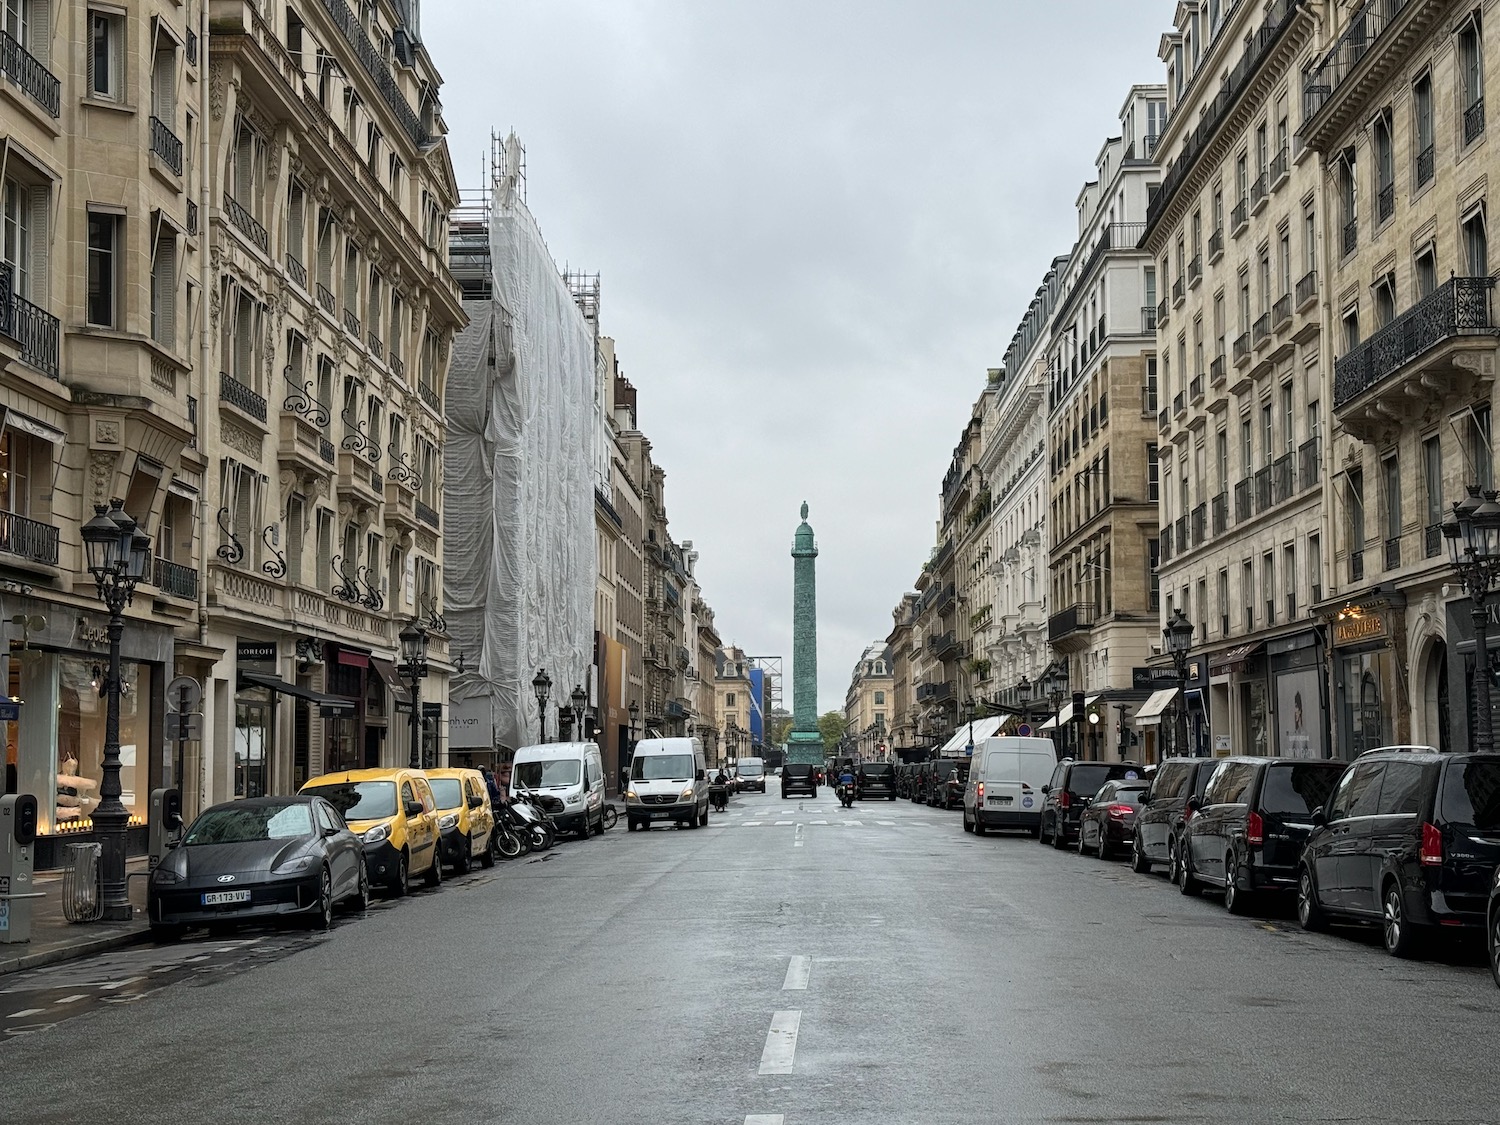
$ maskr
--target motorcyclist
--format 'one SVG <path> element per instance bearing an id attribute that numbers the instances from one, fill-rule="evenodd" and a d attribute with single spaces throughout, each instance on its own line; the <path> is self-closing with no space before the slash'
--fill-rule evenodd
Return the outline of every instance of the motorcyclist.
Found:
<path id="1" fill-rule="evenodd" d="M 727 786 L 728 780 L 727 775 L 722 766 L 711 780 L 711 800 L 717 809 L 723 810 L 727 808 L 728 790 Z"/>
<path id="2" fill-rule="evenodd" d="M 855 778 L 850 768 L 846 766 L 840 775 L 839 780 L 839 785 L 844 788 L 852 800 L 854 794 Z"/>

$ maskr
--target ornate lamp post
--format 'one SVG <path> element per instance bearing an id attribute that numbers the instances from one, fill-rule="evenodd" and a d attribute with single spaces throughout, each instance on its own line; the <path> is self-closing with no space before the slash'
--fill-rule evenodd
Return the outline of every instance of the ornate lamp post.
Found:
<path id="1" fill-rule="evenodd" d="M 539 713 L 539 743 L 546 743 L 546 709 L 552 681 L 542 666 L 533 679 L 532 684 L 537 701 Z"/>
<path id="2" fill-rule="evenodd" d="M 1017 685 L 1017 696 L 1021 710 L 1023 723 L 1029 724 L 1030 720 L 1029 709 L 1033 688 L 1031 681 L 1023 674 Z"/>
<path id="3" fill-rule="evenodd" d="M 973 723 L 978 708 L 973 697 L 966 697 L 963 707 L 964 713 L 968 728 L 966 749 L 968 757 L 972 757 L 974 749 L 973 732 Z"/>
<path id="4" fill-rule="evenodd" d="M 409 764 L 414 770 L 425 766 L 422 743 L 422 721 L 420 691 L 420 683 L 428 674 L 428 650 L 429 638 L 427 632 L 414 618 L 399 632 L 402 660 L 399 672 L 409 685 L 412 709 Z"/>
<path id="5" fill-rule="evenodd" d="M 86 551 L 88 569 L 96 581 L 98 593 L 108 610 L 109 665 L 105 684 L 106 716 L 102 764 L 101 801 L 91 816 L 101 847 L 101 866 L 103 917 L 107 920 L 129 920 L 132 916 L 126 873 L 127 835 L 129 814 L 122 801 L 119 713 L 121 691 L 121 642 L 123 634 L 123 610 L 132 600 L 136 584 L 145 577 L 151 556 L 151 541 L 123 508 L 123 502 L 116 498 L 109 507 L 95 505 L 95 515 L 82 526 L 81 535 Z"/>
<path id="6" fill-rule="evenodd" d="M 1162 631 L 1167 649 L 1172 658 L 1176 675 L 1178 692 L 1175 749 L 1178 754 L 1183 754 L 1188 738 L 1185 691 L 1187 658 L 1191 648 L 1194 627 L 1179 607 Z"/>
<path id="7" fill-rule="evenodd" d="M 573 720 L 573 741 L 583 741 L 583 725 L 584 715 L 587 705 L 587 694 L 579 683 L 570 695 L 570 708 Z"/>
<path id="8" fill-rule="evenodd" d="M 1477 486 L 1469 485 L 1467 497 L 1452 505 L 1452 511 L 1443 524 L 1443 533 L 1449 544 L 1452 565 L 1461 585 L 1469 595 L 1476 646 L 1473 676 L 1474 719 L 1471 732 L 1471 746 L 1478 752 L 1493 752 L 1494 744 L 1490 697 L 1490 658 L 1488 648 L 1487 595 L 1500 577 L 1500 507 L 1495 490 L 1481 494 Z"/>

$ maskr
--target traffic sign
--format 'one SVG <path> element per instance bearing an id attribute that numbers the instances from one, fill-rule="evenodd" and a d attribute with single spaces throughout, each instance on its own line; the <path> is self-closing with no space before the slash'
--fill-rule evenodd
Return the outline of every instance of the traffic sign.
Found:
<path id="1" fill-rule="evenodd" d="M 168 706 L 181 708 L 190 711 L 197 708 L 201 702 L 202 694 L 201 687 L 197 680 L 189 676 L 179 676 L 171 680 L 166 690 L 166 699 Z"/>
<path id="2" fill-rule="evenodd" d="M 1017 735 L 1020 737 L 1030 737 L 1033 733 L 1033 727 L 1028 723 L 1023 722 L 1017 726 Z"/>
<path id="3" fill-rule="evenodd" d="M 170 740 L 183 740 L 194 741 L 202 739 L 203 718 L 201 712 L 183 713 L 169 711 L 166 715 L 166 737 Z"/>

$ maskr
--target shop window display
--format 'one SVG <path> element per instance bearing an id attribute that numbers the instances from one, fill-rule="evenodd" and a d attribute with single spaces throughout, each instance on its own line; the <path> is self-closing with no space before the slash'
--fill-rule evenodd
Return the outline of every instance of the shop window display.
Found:
<path id="1" fill-rule="evenodd" d="M 235 797 L 259 797 L 269 793 L 269 761 L 267 749 L 269 737 L 270 703 L 258 700 L 241 700 L 236 703 L 235 751 Z"/>
<path id="2" fill-rule="evenodd" d="M 56 658 L 58 673 L 58 699 L 55 771 L 56 775 L 55 803 L 51 827 L 60 832 L 83 830 L 91 827 L 90 817 L 100 798 L 107 699 L 99 694 L 107 673 L 104 662 L 64 656 Z M 122 692 L 120 703 L 121 800 L 134 823 L 144 823 L 148 794 L 146 755 L 137 751 L 149 720 L 139 711 L 139 665 L 122 661 Z"/>

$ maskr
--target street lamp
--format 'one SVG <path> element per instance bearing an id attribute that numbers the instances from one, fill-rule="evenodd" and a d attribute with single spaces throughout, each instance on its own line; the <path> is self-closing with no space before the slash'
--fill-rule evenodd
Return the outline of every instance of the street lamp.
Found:
<path id="1" fill-rule="evenodd" d="M 545 730 L 546 726 L 546 709 L 552 683 L 551 679 L 547 674 L 545 668 L 541 666 L 533 679 L 532 684 L 538 705 L 540 730 L 539 742 L 544 744 L 546 740 Z"/>
<path id="2" fill-rule="evenodd" d="M 966 697 L 964 705 L 964 712 L 968 727 L 967 748 L 967 756 L 972 757 L 974 749 L 973 734 L 973 724 L 977 709 L 975 701 L 972 697 Z"/>
<path id="3" fill-rule="evenodd" d="M 1023 724 L 1029 724 L 1029 709 L 1033 688 L 1031 681 L 1023 674 L 1017 685 L 1017 697 L 1021 708 Z"/>
<path id="4" fill-rule="evenodd" d="M 420 683 L 428 674 L 428 650 L 429 638 L 427 632 L 414 618 L 399 632 L 402 660 L 399 672 L 409 685 L 412 711 L 411 726 L 411 744 L 409 762 L 410 768 L 417 769 L 424 767 L 422 748 L 422 723 L 420 693 Z"/>
<path id="5" fill-rule="evenodd" d="M 1168 651 L 1172 658 L 1176 674 L 1178 694 L 1176 748 L 1178 754 L 1182 754 L 1187 741 L 1186 686 L 1186 666 L 1195 628 L 1179 607 L 1162 631 Z"/>
<path id="6" fill-rule="evenodd" d="M 583 741 L 583 722 L 584 714 L 587 704 L 587 694 L 579 683 L 570 695 L 571 710 L 573 718 L 573 741 Z"/>
<path id="7" fill-rule="evenodd" d="M 1500 507 L 1495 490 L 1482 493 L 1476 485 L 1468 485 L 1465 499 L 1453 504 L 1451 514 L 1443 524 L 1443 535 L 1448 539 L 1452 566 L 1462 586 L 1470 596 L 1472 620 L 1476 643 L 1473 688 L 1475 703 L 1475 721 L 1470 741 L 1477 752 L 1493 752 L 1494 746 L 1490 699 L 1490 659 L 1488 649 L 1487 595 L 1500 577 Z"/>
<path id="8" fill-rule="evenodd" d="M 129 813 L 122 802 L 119 708 L 122 689 L 120 648 L 123 634 L 123 610 L 132 600 L 136 584 L 145 577 L 151 554 L 151 540 L 123 508 L 123 501 L 114 499 L 109 506 L 95 505 L 95 515 L 80 528 L 89 570 L 96 582 L 98 593 L 108 610 L 109 664 L 105 688 L 107 698 L 100 800 L 91 817 L 101 848 L 102 903 L 105 920 L 128 921 L 132 916 L 126 873 L 127 835 Z"/>

